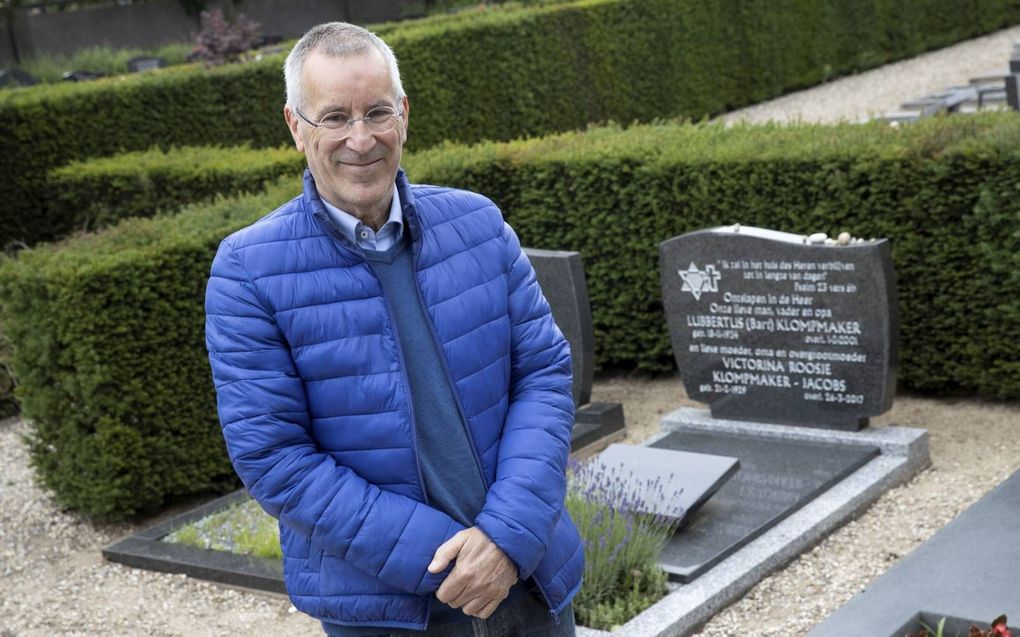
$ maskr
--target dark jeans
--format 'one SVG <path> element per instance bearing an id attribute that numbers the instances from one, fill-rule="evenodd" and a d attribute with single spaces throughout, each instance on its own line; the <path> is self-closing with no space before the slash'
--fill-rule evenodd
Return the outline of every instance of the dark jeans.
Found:
<path id="1" fill-rule="evenodd" d="M 474 618 L 467 621 L 433 627 L 426 631 L 399 630 L 389 633 L 390 637 L 575 637 L 575 628 L 573 612 L 570 606 L 563 610 L 558 617 L 559 623 L 550 614 L 546 605 L 530 593 L 520 596 L 503 604 L 488 618 L 484 620 Z"/>

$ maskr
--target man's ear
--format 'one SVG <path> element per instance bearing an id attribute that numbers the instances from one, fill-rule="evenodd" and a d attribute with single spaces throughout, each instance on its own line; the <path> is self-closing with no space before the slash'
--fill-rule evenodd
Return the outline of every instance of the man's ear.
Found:
<path id="1" fill-rule="evenodd" d="M 283 109 L 285 119 L 298 151 L 305 152 L 304 143 L 298 131 L 298 129 L 300 122 L 298 116 L 286 104 Z"/>
<path id="2" fill-rule="evenodd" d="M 402 121 L 403 131 L 403 141 L 406 143 L 409 120 L 409 102 L 406 94 L 401 101 L 401 105 L 403 113 Z"/>

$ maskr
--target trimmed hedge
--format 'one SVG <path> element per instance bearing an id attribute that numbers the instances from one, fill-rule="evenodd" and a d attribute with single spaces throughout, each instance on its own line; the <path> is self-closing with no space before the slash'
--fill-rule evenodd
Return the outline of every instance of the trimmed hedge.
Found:
<path id="1" fill-rule="evenodd" d="M 234 489 L 239 485 L 226 455 L 215 407 L 215 397 L 204 345 L 204 291 L 212 258 L 221 239 L 237 228 L 249 224 L 300 191 L 300 178 L 289 176 L 262 193 L 191 206 L 177 215 L 146 219 L 130 218 L 110 230 L 93 235 L 84 235 L 62 245 L 47 245 L 21 251 L 16 259 L 6 259 L 0 270 L 3 332 L 14 345 L 12 360 L 23 415 L 34 424 L 29 443 L 32 461 L 42 482 L 53 491 L 61 504 L 101 518 L 118 518 L 154 510 L 166 501 L 196 493 Z"/>
<path id="2" fill-rule="evenodd" d="M 423 149 L 447 139 L 463 142 L 541 135 L 611 119 L 626 122 L 681 115 L 697 118 L 755 102 L 838 75 L 918 53 L 1020 21 L 1020 4 L 1010 0 L 778 0 L 770 2 L 669 0 L 579 0 L 575 2 L 530 8 L 513 7 L 382 26 L 379 31 L 394 47 L 401 61 L 412 106 L 411 149 Z M 47 212 L 47 170 L 74 160 L 158 146 L 250 143 L 257 147 L 284 144 L 289 137 L 280 112 L 283 93 L 280 55 L 254 63 L 213 69 L 181 68 L 74 85 L 44 86 L 0 92 L 0 201 L 0 245 L 16 238 L 30 243 L 59 236 L 62 225 Z"/>
<path id="3" fill-rule="evenodd" d="M 903 382 L 931 393 L 970 391 L 1003 398 L 1020 398 L 1020 213 L 1020 118 L 1004 114 L 940 118 L 897 129 L 883 126 L 724 127 L 712 125 L 663 125 L 597 129 L 528 142 L 444 148 L 408 156 L 406 166 L 414 180 L 465 186 L 490 195 L 503 206 L 526 246 L 578 250 L 584 255 L 600 365 L 669 370 L 672 360 L 659 293 L 657 246 L 662 240 L 696 228 L 737 222 L 796 232 L 847 230 L 858 236 L 890 236 L 899 279 Z M 214 393 L 204 345 L 203 298 L 210 264 L 220 239 L 276 207 L 299 190 L 298 178 L 286 178 L 263 193 L 192 206 L 174 216 L 126 220 L 113 228 L 64 243 L 25 250 L 0 265 L 0 330 L 14 344 L 13 363 L 24 414 L 33 423 L 30 453 L 40 476 L 64 505 L 111 519 L 154 508 L 175 497 L 235 486 L 217 423 Z"/>
<path id="4" fill-rule="evenodd" d="M 151 216 L 161 211 L 174 212 L 186 204 L 238 193 L 259 191 L 283 174 L 301 174 L 306 164 L 305 157 L 291 146 L 256 149 L 242 147 L 184 147 L 165 151 L 158 148 L 91 160 L 73 162 L 50 172 L 51 194 L 55 220 L 62 224 L 66 233 L 76 229 L 93 229 L 113 224 L 126 217 Z"/>
<path id="5" fill-rule="evenodd" d="M 802 127 L 640 126 L 626 130 L 603 128 L 527 142 L 433 149 L 410 158 L 406 167 L 415 180 L 463 187 L 489 195 L 502 207 L 526 246 L 579 251 L 583 255 L 592 308 L 598 366 L 663 371 L 674 365 L 662 310 L 657 245 L 665 239 L 700 228 L 737 223 L 800 233 L 849 231 L 856 237 L 890 237 L 897 271 L 901 326 L 901 380 L 905 386 L 931 393 L 974 393 L 997 398 L 1020 398 L 1020 198 L 1020 120 L 1013 114 L 941 118 L 897 129 L 882 124 Z"/>

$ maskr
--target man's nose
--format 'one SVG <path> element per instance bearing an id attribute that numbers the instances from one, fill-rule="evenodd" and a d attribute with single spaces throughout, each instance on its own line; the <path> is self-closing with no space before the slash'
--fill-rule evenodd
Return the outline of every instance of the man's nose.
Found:
<path id="1" fill-rule="evenodd" d="M 350 135 L 346 138 L 346 143 L 349 148 L 354 151 L 360 153 L 371 149 L 376 143 L 375 135 L 370 130 L 366 122 L 360 120 L 352 123 Z"/>

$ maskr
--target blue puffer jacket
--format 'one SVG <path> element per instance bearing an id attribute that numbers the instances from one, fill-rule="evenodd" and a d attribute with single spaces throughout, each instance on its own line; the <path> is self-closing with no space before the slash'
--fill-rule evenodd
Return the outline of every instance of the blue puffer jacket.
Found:
<path id="1" fill-rule="evenodd" d="M 251 495 L 280 522 L 286 585 L 295 607 L 311 616 L 343 624 L 423 629 L 428 621 L 429 598 L 449 571 L 436 575 L 426 572 L 435 550 L 463 526 L 427 503 L 416 455 L 413 418 L 395 330 L 377 279 L 359 252 L 333 229 L 307 171 L 304 194 L 223 241 L 214 261 L 206 295 L 207 344 L 217 392 L 219 415 L 230 459 Z M 407 229 L 411 234 L 417 282 L 489 488 L 484 508 L 474 522 L 518 565 L 520 578 L 534 577 L 554 614 L 565 608 L 580 586 L 584 557 L 577 530 L 564 509 L 565 473 L 573 415 L 569 352 L 515 235 L 491 201 L 473 193 L 429 186 L 409 186 L 401 170 L 396 179 Z"/>

